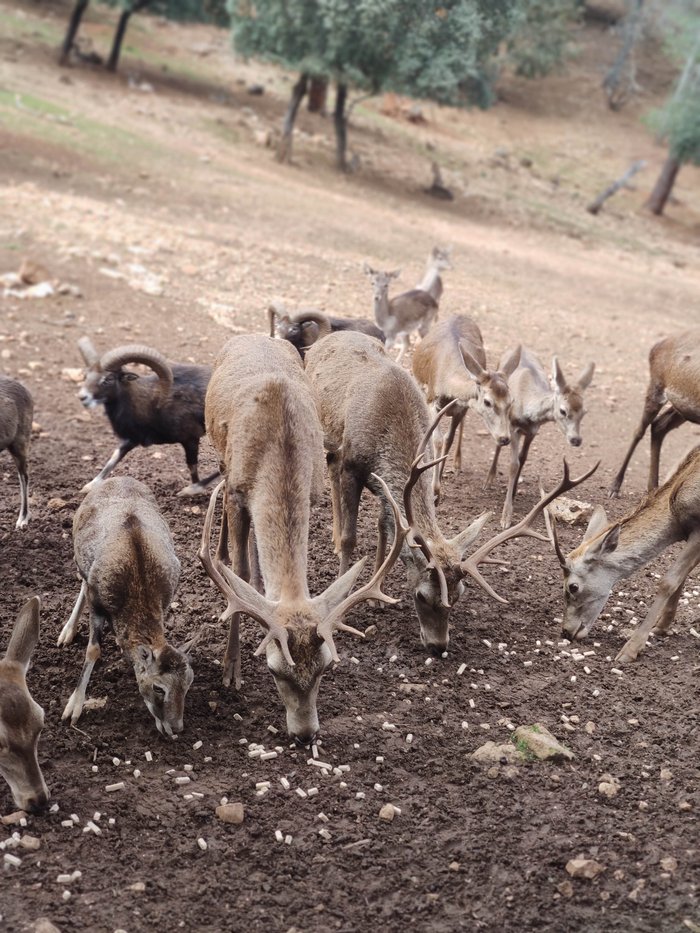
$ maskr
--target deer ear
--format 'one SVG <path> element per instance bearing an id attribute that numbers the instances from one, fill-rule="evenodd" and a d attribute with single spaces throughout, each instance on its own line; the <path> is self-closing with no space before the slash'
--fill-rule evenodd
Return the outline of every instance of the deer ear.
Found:
<path id="1" fill-rule="evenodd" d="M 369 276 L 372 276 L 376 274 L 374 269 L 365 261 L 362 267 L 363 273 Z"/>
<path id="2" fill-rule="evenodd" d="M 567 383 L 556 356 L 554 356 L 552 362 L 552 378 L 556 386 L 561 393 L 565 392 L 567 388 Z"/>
<path id="3" fill-rule="evenodd" d="M 364 556 L 325 589 L 322 593 L 312 599 L 313 603 L 325 617 L 334 609 L 349 595 L 365 565 L 367 558 Z"/>
<path id="4" fill-rule="evenodd" d="M 517 368 L 520 362 L 521 352 L 522 348 L 520 344 L 516 348 L 505 361 L 503 366 L 501 368 L 501 372 L 508 378 Z"/>
<path id="5" fill-rule="evenodd" d="M 486 523 L 492 517 L 492 512 L 487 511 L 476 519 L 465 529 L 450 540 L 449 543 L 454 546 L 460 552 L 460 559 L 464 559 L 468 549 L 476 539 Z"/>
<path id="6" fill-rule="evenodd" d="M 35 596 L 26 603 L 20 612 L 15 623 L 5 656 L 5 660 L 14 662 L 22 666 L 26 672 L 29 665 L 30 659 L 39 638 L 39 626 L 40 598 Z"/>
<path id="7" fill-rule="evenodd" d="M 595 369 L 595 363 L 591 362 L 581 373 L 577 382 L 577 386 L 580 391 L 586 390 L 589 386 L 592 380 Z"/>
<path id="8" fill-rule="evenodd" d="M 485 370 L 477 360 L 460 344 L 460 350 L 465 367 L 470 376 L 476 381 L 483 377 Z"/>
<path id="9" fill-rule="evenodd" d="M 599 505 L 594 509 L 583 537 L 584 542 L 592 539 L 598 535 L 609 523 L 607 515 L 603 506 Z"/>
<path id="10" fill-rule="evenodd" d="M 600 540 L 589 549 L 589 554 L 593 554 L 597 557 L 601 557 L 614 552 L 617 548 L 619 543 L 620 529 L 620 525 L 616 523 L 606 532 Z"/>
<path id="11" fill-rule="evenodd" d="M 143 672 L 154 663 L 154 653 L 148 646 L 141 644 L 136 646 L 134 653 L 134 667 L 138 669 L 139 672 Z"/>

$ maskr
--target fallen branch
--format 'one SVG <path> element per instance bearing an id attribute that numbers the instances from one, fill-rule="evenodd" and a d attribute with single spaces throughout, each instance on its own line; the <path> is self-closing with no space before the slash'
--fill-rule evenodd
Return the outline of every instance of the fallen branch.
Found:
<path id="1" fill-rule="evenodd" d="M 608 187 L 592 202 L 586 208 L 590 214 L 597 215 L 606 201 L 622 188 L 627 186 L 632 177 L 645 167 L 647 163 L 645 160 L 636 160 L 623 175 Z"/>

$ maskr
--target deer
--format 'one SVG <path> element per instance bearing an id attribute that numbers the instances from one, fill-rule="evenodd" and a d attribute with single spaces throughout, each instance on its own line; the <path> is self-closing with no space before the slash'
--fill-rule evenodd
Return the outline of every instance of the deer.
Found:
<path id="1" fill-rule="evenodd" d="M 505 603 L 479 571 L 479 565 L 489 560 L 492 549 L 509 539 L 527 535 L 549 540 L 531 527 L 535 517 L 546 506 L 541 504 L 510 530 L 501 532 L 470 555 L 469 551 L 491 514 L 486 511 L 451 539 L 440 530 L 428 473 L 441 459 L 432 457 L 432 436 L 439 423 L 457 403 L 452 400 L 433 420 L 422 392 L 408 372 L 392 361 L 380 344 L 360 334 L 333 334 L 312 347 L 307 355 L 306 370 L 316 394 L 320 420 L 324 431 L 332 497 L 334 549 L 340 560 L 339 579 L 343 579 L 357 543 L 357 520 L 361 494 L 365 487 L 379 500 L 378 536 L 375 569 L 381 566 L 389 536 L 396 521 L 391 500 L 387 498 L 385 486 L 403 507 L 400 518 L 407 532 L 400 552 L 419 625 L 420 643 L 433 655 L 441 655 L 449 645 L 450 612 L 464 592 L 468 575 L 492 598 Z M 544 504 L 586 479 L 592 472 L 571 483 L 568 474 L 551 497 L 543 496 Z M 383 476 L 384 484 L 377 483 L 375 476 Z"/>
<path id="2" fill-rule="evenodd" d="M 39 812 L 47 806 L 50 796 L 38 760 L 37 752 L 39 739 L 44 723 L 44 710 L 31 696 L 26 681 L 26 676 L 33 652 L 39 640 L 40 618 L 40 598 L 35 596 L 26 602 L 16 619 L 4 657 L 0 661 L 0 773 L 9 785 L 14 802 L 19 809 L 30 812 Z"/>
<path id="3" fill-rule="evenodd" d="M 441 483 L 446 460 L 458 429 L 459 435 L 455 459 L 455 470 L 461 470 L 461 434 L 464 417 L 471 408 L 479 415 L 499 448 L 511 442 L 510 412 L 512 399 L 508 380 L 519 364 L 520 347 L 503 357 L 499 370 L 488 370 L 482 335 L 476 321 L 465 315 L 457 315 L 436 324 L 414 351 L 412 362 L 414 377 L 424 386 L 428 402 L 441 409 L 450 401 L 456 401 L 450 411 L 450 426 L 442 444 L 441 452 L 442 462 L 434 472 L 433 491 L 437 505 L 440 499 Z"/>
<path id="4" fill-rule="evenodd" d="M 317 310 L 307 309 L 291 314 L 278 303 L 271 303 L 268 309 L 270 336 L 287 340 L 295 346 L 303 359 L 309 346 L 329 333 L 341 330 L 357 330 L 374 337 L 384 343 L 385 337 L 383 331 L 372 322 L 365 319 L 331 317 Z"/>
<path id="5" fill-rule="evenodd" d="M 20 488 L 20 512 L 15 526 L 17 530 L 23 530 L 29 525 L 29 493 L 28 456 L 31 438 L 33 411 L 34 406 L 33 399 L 28 389 L 17 380 L 4 376 L 0 376 L 0 451 L 7 449 L 14 460 L 18 475 Z"/>
<path id="6" fill-rule="evenodd" d="M 501 517 L 501 528 L 508 527 L 512 521 L 514 500 L 520 475 L 527 459 L 531 444 L 544 423 L 555 422 L 571 446 L 578 447 L 582 444 L 581 423 L 585 414 L 584 403 L 584 393 L 591 383 L 596 365 L 592 361 L 583 369 L 575 383 L 571 385 L 567 382 L 557 358 L 553 357 L 551 386 L 539 360 L 531 349 L 521 348 L 519 364 L 509 377 L 508 381 L 512 402 L 510 410 L 511 440 L 511 462 L 506 496 Z M 491 485 L 496 477 L 498 460 L 502 447 L 496 446 L 486 485 Z M 505 354 L 500 364 L 502 369 L 510 358 Z"/>
<path id="7" fill-rule="evenodd" d="M 443 283 L 439 272 L 452 269 L 451 261 L 451 248 L 434 246 L 429 255 L 424 275 L 420 282 L 414 288 L 426 292 L 439 304 L 443 290 Z"/>
<path id="8" fill-rule="evenodd" d="M 656 597 L 644 621 L 640 623 L 616 657 L 618 663 L 631 662 L 637 658 L 652 631 L 660 635 L 668 635 L 687 576 L 700 562 L 700 445 L 687 455 L 670 478 L 661 486 L 649 492 L 636 508 L 618 521 L 609 522 L 604 507 L 596 506 L 581 543 L 565 557 L 560 546 L 553 516 L 547 516 L 550 535 L 564 578 L 564 604 L 563 635 L 578 642 L 588 635 L 610 596 L 616 582 L 635 573 L 676 542 L 686 542 L 674 563 L 661 580 Z"/>
<path id="9" fill-rule="evenodd" d="M 637 446 L 643 438 L 647 428 L 651 425 L 651 453 L 648 484 L 648 491 L 658 487 L 661 446 L 666 435 L 686 421 L 700 424 L 700 328 L 695 328 L 661 340 L 652 347 L 649 353 L 649 367 L 650 375 L 642 417 L 622 464 L 608 492 L 609 499 L 618 497 L 628 465 Z"/>
<path id="10" fill-rule="evenodd" d="M 364 273 L 370 278 L 373 290 L 375 320 L 386 336 L 387 349 L 393 349 L 398 341 L 401 343 L 396 363 L 400 363 L 410 344 L 410 336 L 415 330 L 422 338 L 427 334 L 438 313 L 438 302 L 429 292 L 417 288 L 398 294 L 389 300 L 388 291 L 390 283 L 400 275 L 400 270 L 388 271 L 377 271 L 365 263 L 363 267 Z"/>
<path id="11" fill-rule="evenodd" d="M 205 407 L 207 430 L 219 457 L 223 479 L 212 492 L 198 555 L 207 573 L 228 602 L 221 621 L 230 620 L 228 641 L 223 664 L 225 685 L 241 686 L 239 626 L 242 613 L 258 622 L 264 635 L 254 655 L 264 655 L 285 709 L 288 734 L 301 746 L 312 742 L 319 731 L 318 696 L 323 673 L 340 658 L 333 637 L 340 631 L 363 637 L 361 632 L 342 621 L 351 609 L 366 599 L 395 602 L 380 589 L 399 553 L 404 533 L 397 520 L 394 544 L 369 581 L 353 591 L 366 561 L 359 560 L 320 594 L 312 597 L 308 586 L 308 542 L 311 505 L 323 492 L 323 436 L 312 391 L 298 354 L 291 344 L 260 335 L 242 335 L 231 338 L 219 354 L 208 390 Z M 223 487 L 223 508 L 218 544 L 213 554 L 210 545 L 217 499 Z M 251 530 L 254 534 L 258 568 L 251 568 L 249 550 Z"/>
<path id="12" fill-rule="evenodd" d="M 105 634 L 111 628 L 119 646 L 132 663 L 140 693 L 161 734 L 173 738 L 183 731 L 185 697 L 194 679 L 187 649 L 180 650 L 169 644 L 164 631 L 164 623 L 178 585 L 180 568 L 168 526 L 159 510 L 154 496 L 146 485 L 129 477 L 114 477 L 106 480 L 88 493 L 74 515 L 73 526 L 74 554 L 82 584 L 73 609 L 58 638 L 58 646 L 70 645 L 76 634 L 86 601 L 89 607 L 89 637 L 84 665 L 76 688 L 65 706 L 62 717 L 75 726 L 83 711 L 86 691 L 94 666 L 100 658 Z"/>

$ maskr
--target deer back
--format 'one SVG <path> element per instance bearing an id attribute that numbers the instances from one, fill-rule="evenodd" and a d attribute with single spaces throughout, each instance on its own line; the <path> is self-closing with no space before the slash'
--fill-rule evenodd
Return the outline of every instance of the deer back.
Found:
<path id="1" fill-rule="evenodd" d="M 664 389 L 667 400 L 688 420 L 697 421 L 700 417 L 700 328 L 696 328 L 665 339 L 653 346 L 649 355 L 649 362 L 652 381 Z"/>
<path id="2" fill-rule="evenodd" d="M 475 395 L 474 381 L 465 368 L 460 351 L 460 343 L 482 367 L 486 369 L 486 359 L 481 332 L 477 324 L 469 316 L 461 315 L 451 317 L 434 325 L 426 336 L 416 348 L 413 355 L 413 372 L 419 382 L 426 386 L 427 401 L 444 404 L 453 398 L 468 399 Z"/>

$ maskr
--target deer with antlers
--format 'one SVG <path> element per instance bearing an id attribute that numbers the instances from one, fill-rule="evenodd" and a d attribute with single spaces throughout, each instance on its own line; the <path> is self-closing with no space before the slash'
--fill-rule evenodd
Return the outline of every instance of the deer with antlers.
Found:
<path id="1" fill-rule="evenodd" d="M 499 448 L 511 442 L 510 412 L 512 400 L 508 379 L 519 364 L 520 347 L 502 359 L 499 371 L 488 370 L 482 334 L 477 324 L 466 315 L 458 315 L 436 324 L 414 351 L 412 363 L 414 376 L 425 388 L 428 401 L 440 409 L 454 399 L 455 403 L 450 410 L 450 426 L 441 445 L 441 463 L 435 471 L 433 485 L 434 498 L 439 502 L 441 482 L 446 459 L 458 430 L 459 434 L 455 457 L 455 469 L 461 470 L 461 441 L 463 421 L 470 408 L 479 415 Z"/>
<path id="2" fill-rule="evenodd" d="M 557 358 L 553 357 L 551 386 L 540 362 L 532 351 L 521 347 L 518 367 L 510 375 L 508 382 L 512 401 L 510 410 L 511 442 L 511 461 L 507 491 L 501 518 L 501 527 L 506 528 L 512 523 L 513 504 L 520 475 L 527 459 L 531 444 L 543 424 L 552 421 L 558 426 L 571 446 L 578 447 L 582 444 L 581 423 L 585 412 L 583 394 L 590 384 L 596 365 L 591 362 L 582 371 L 575 384 L 568 384 Z M 492 464 L 486 482 L 487 487 L 495 480 L 501 445 L 495 447 Z M 501 361 L 501 369 L 507 366 L 513 355 L 506 354 Z"/>
<path id="3" fill-rule="evenodd" d="M 646 617 L 620 651 L 616 660 L 622 662 L 634 660 L 645 646 L 650 633 L 667 634 L 673 621 L 687 575 L 700 563 L 700 446 L 689 453 L 666 483 L 649 493 L 636 509 L 618 521 L 610 522 L 602 505 L 595 509 L 581 544 L 565 557 L 559 544 L 555 523 L 549 516 L 548 523 L 555 550 L 564 575 L 564 608 L 563 631 L 566 638 L 580 640 L 586 637 L 605 605 L 616 582 L 636 572 L 676 542 L 686 542 L 675 562 L 661 581 L 657 595 Z"/>
<path id="4" fill-rule="evenodd" d="M 648 485 L 650 491 L 658 486 L 661 445 L 666 435 L 686 421 L 700 424 L 700 328 L 696 328 L 662 340 L 652 347 L 649 354 L 650 379 L 648 384 L 642 417 L 620 469 L 609 490 L 608 496 L 615 499 L 619 494 L 628 465 L 635 450 L 650 425 L 651 427 L 651 454 Z"/>
<path id="5" fill-rule="evenodd" d="M 302 744 L 312 741 L 319 728 L 317 700 L 322 674 L 339 658 L 333 636 L 339 631 L 363 635 L 343 622 L 344 616 L 359 602 L 370 599 L 393 602 L 380 588 L 398 555 L 404 535 L 395 503 L 396 529 L 393 546 L 367 583 L 351 593 L 365 564 L 363 558 L 318 596 L 310 596 L 307 575 L 308 543 L 311 501 L 322 494 L 323 439 L 311 388 L 296 350 L 289 343 L 257 335 L 241 335 L 227 341 L 216 364 L 206 398 L 206 423 L 225 478 L 211 494 L 199 555 L 206 571 L 229 603 L 221 619 L 230 619 L 229 637 L 224 660 L 224 682 L 240 686 L 239 622 L 242 613 L 256 620 L 265 633 L 255 655 L 264 654 L 285 708 L 289 735 Z M 224 486 L 224 513 L 216 552 L 211 554 L 210 543 L 217 497 Z M 264 594 L 250 584 L 249 531 L 253 531 Z M 229 551 L 232 567 L 226 564 Z M 374 478 L 383 489 L 382 479 Z"/>
<path id="6" fill-rule="evenodd" d="M 452 402 L 431 422 L 430 412 L 418 385 L 403 368 L 392 362 L 380 344 L 359 334 L 331 334 L 307 353 L 307 373 L 316 391 L 321 422 L 325 432 L 333 506 L 333 536 L 336 553 L 340 554 L 340 575 L 346 573 L 356 544 L 358 508 L 363 487 L 379 498 L 378 542 L 375 567 L 380 568 L 396 511 L 375 476 L 381 474 L 393 496 L 402 500 L 405 537 L 401 553 L 420 626 L 421 643 L 433 654 L 440 654 L 448 647 L 450 612 L 465 589 L 465 577 L 470 576 L 492 597 L 504 603 L 484 578 L 478 567 L 489 560 L 490 551 L 507 540 L 525 535 L 544 537 L 531 527 L 535 517 L 556 496 L 587 478 L 561 484 L 553 494 L 543 498 L 522 522 L 493 538 L 467 557 L 468 551 L 490 515 L 483 514 L 457 535 L 447 539 L 439 527 L 428 472 L 440 461 L 432 458 L 432 436 L 439 422 L 456 403 Z"/>

